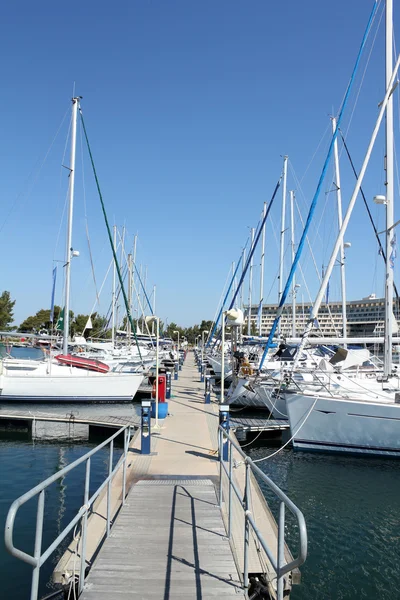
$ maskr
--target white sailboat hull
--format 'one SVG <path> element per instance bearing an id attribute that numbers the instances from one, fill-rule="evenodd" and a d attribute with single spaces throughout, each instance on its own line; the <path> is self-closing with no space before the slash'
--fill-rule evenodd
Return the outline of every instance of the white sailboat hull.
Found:
<path id="1" fill-rule="evenodd" d="M 127 402 L 132 400 L 143 380 L 143 374 L 98 373 L 72 368 L 52 365 L 51 374 L 46 374 L 44 365 L 32 372 L 28 371 L 24 373 L 18 372 L 11 374 L 5 370 L 0 376 L 0 401 L 47 402 Z"/>
<path id="2" fill-rule="evenodd" d="M 227 403 L 233 406 L 238 406 L 253 407 L 254 400 L 257 404 L 257 398 L 254 391 L 253 392 L 251 388 L 245 387 L 249 385 L 249 378 L 239 377 L 234 388 L 234 389 L 229 390 L 228 394 Z"/>
<path id="3" fill-rule="evenodd" d="M 208 355 L 207 359 L 213 370 L 216 375 L 216 376 L 221 377 L 222 367 L 221 363 L 221 359 L 209 356 Z M 227 359 L 226 358 L 224 364 L 225 380 L 229 380 L 232 376 L 232 368 L 229 360 Z"/>
<path id="4" fill-rule="evenodd" d="M 304 394 L 286 394 L 286 404 L 294 448 L 299 450 L 337 452 L 361 454 L 372 454 L 396 456 L 400 458 L 400 405 L 393 402 L 376 402 L 368 400 L 360 401 L 335 398 L 318 398 L 315 402 L 315 396 Z"/>
<path id="5" fill-rule="evenodd" d="M 256 389 L 256 394 L 260 404 L 260 407 L 268 409 L 271 413 L 274 419 L 287 419 L 286 399 L 284 394 L 274 394 L 271 386 L 265 385 L 259 385 Z"/>

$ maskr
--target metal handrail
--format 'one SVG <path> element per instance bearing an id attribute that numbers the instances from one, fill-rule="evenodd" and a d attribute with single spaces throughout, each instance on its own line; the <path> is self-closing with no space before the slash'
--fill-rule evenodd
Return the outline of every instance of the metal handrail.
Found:
<path id="1" fill-rule="evenodd" d="M 229 486 L 228 493 L 228 536 L 231 540 L 232 530 L 232 490 L 235 494 L 243 508 L 245 521 L 244 544 L 243 584 L 246 594 L 249 588 L 248 565 L 248 555 L 250 526 L 266 554 L 276 574 L 277 580 L 277 600 L 283 600 L 284 592 L 284 576 L 305 562 L 307 555 L 307 531 L 304 516 L 300 510 L 286 495 L 244 452 L 236 440 L 232 438 L 225 428 L 220 425 L 219 430 L 220 494 L 219 501 L 222 508 L 222 473 L 224 472 L 228 479 Z M 249 509 L 250 501 L 250 470 L 259 477 L 280 500 L 279 515 L 277 526 L 278 530 L 277 543 L 277 559 L 273 554 L 272 549 L 268 546 L 254 520 Z M 285 562 L 285 506 L 296 517 L 299 533 L 298 556 L 289 562 Z M 233 470 L 232 447 L 236 450 L 242 458 L 245 466 L 245 485 L 244 494 L 238 487 L 233 479 Z M 228 469 L 223 459 L 223 447 L 224 443 L 228 443 Z"/>
<path id="2" fill-rule="evenodd" d="M 85 576 L 86 554 L 87 519 L 89 510 L 103 489 L 107 486 L 106 537 L 110 535 L 111 519 L 111 488 L 113 477 L 123 465 L 123 473 L 121 505 L 125 504 L 126 488 L 126 465 L 130 435 L 131 425 L 127 424 L 121 428 L 109 438 L 87 453 L 48 478 L 15 500 L 8 511 L 5 528 L 5 546 L 9 553 L 24 562 L 30 564 L 33 568 L 30 600 L 37 600 L 38 595 L 40 568 L 58 546 L 82 518 L 79 587 L 79 594 L 83 589 Z M 43 553 L 42 551 L 42 540 L 44 517 L 45 490 L 52 484 L 83 463 L 86 463 L 84 495 L 83 504 L 76 514 L 57 537 Z M 15 518 L 20 507 L 35 496 L 38 496 L 34 551 L 33 556 L 13 546 L 13 537 Z M 91 457 L 109 445 L 109 455 L 108 476 L 89 499 Z M 112 468 L 113 458 L 114 440 L 123 433 L 124 435 L 124 451 L 114 468 Z"/>

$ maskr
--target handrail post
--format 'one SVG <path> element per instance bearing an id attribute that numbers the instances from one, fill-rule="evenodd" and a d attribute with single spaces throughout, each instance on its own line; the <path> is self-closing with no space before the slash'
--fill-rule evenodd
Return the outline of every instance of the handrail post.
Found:
<path id="1" fill-rule="evenodd" d="M 41 549 L 42 543 L 43 525 L 44 507 L 45 493 L 43 489 L 39 494 L 37 508 L 36 529 L 35 533 L 34 556 L 36 563 L 32 573 L 32 578 L 31 593 L 30 600 L 37 600 L 38 594 L 39 582 Z"/>
<path id="2" fill-rule="evenodd" d="M 109 480 L 107 486 L 107 523 L 106 534 L 109 538 L 110 531 L 110 527 L 111 499 L 111 487 L 112 481 L 111 476 L 112 472 L 113 454 L 114 440 L 111 440 L 110 444 L 109 463 Z"/>
<path id="3" fill-rule="evenodd" d="M 246 460 L 245 465 L 245 486 L 244 503 L 245 517 L 244 540 L 244 559 L 243 580 L 244 588 L 246 595 L 249 587 L 248 566 L 248 561 L 249 539 L 249 523 L 248 519 L 249 503 L 250 474 L 250 465 Z"/>
<path id="4" fill-rule="evenodd" d="M 81 594 L 83 590 L 84 586 L 86 566 L 86 544 L 87 532 L 88 510 L 87 504 L 88 504 L 90 484 L 90 477 L 91 461 L 90 456 L 86 462 L 85 482 L 84 497 L 84 505 L 86 506 L 86 510 L 82 518 L 81 546 L 80 570 L 79 581 L 79 594 Z M 73 585 L 75 585 L 75 581 L 73 581 Z M 78 546 L 76 551 L 78 552 Z"/>
<path id="5" fill-rule="evenodd" d="M 222 507 L 222 462 L 223 458 L 222 455 L 223 437 L 223 433 L 221 429 L 220 428 L 218 432 L 219 434 L 219 465 L 220 469 L 219 476 L 219 504 L 220 510 Z"/>
<path id="6" fill-rule="evenodd" d="M 129 443 L 130 433 L 130 427 L 124 430 L 124 451 L 123 470 L 122 493 L 122 505 L 125 505 L 126 487 L 126 481 L 127 461 L 128 447 Z"/>
<path id="7" fill-rule="evenodd" d="M 222 443 L 221 450 L 222 460 L 228 461 L 228 447 L 230 443 L 229 436 L 230 427 L 229 416 L 229 412 L 230 408 L 228 404 L 219 404 L 219 422 L 220 426 L 224 429 L 224 435 L 222 438 Z"/>
<path id="8" fill-rule="evenodd" d="M 228 537 L 230 540 L 231 536 L 231 530 L 232 508 L 232 455 L 232 446 L 228 439 L 229 447 L 229 496 L 228 519 Z"/>
<path id="9" fill-rule="evenodd" d="M 285 559 L 284 555 L 285 537 L 285 504 L 281 500 L 279 508 L 278 535 L 277 562 L 277 600 L 283 600 L 284 586 L 284 577 L 281 573 L 284 563 Z"/>

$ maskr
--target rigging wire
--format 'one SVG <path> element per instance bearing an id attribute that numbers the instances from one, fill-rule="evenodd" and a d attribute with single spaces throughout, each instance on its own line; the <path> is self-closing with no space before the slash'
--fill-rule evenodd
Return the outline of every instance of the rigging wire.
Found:
<path id="1" fill-rule="evenodd" d="M 315 268 L 317 277 L 320 284 L 322 280 L 315 258 L 310 242 L 308 235 L 306 238 L 309 249 Z M 328 302 L 326 305 L 330 319 L 336 335 L 338 335 L 335 322 Z M 300 262 L 299 263 L 300 271 L 302 275 L 303 281 L 307 289 L 310 299 L 310 303 L 312 304 L 311 296 L 306 283 L 304 274 Z M 301 223 L 304 228 L 304 222 L 297 202 L 295 198 L 295 204 Z"/>
<path id="2" fill-rule="evenodd" d="M 379 252 L 382 256 L 386 265 L 386 254 L 382 244 L 370 210 L 362 186 L 360 188 L 360 192 L 365 206 L 378 243 L 379 248 Z M 339 128 L 339 132 L 352 169 L 356 180 L 358 180 L 358 173 L 356 169 L 346 142 L 343 134 Z M 399 297 L 397 288 L 394 283 L 394 290 L 398 301 Z"/>
<path id="3" fill-rule="evenodd" d="M 54 137 L 51 142 L 49 147 L 41 163 L 36 172 L 32 182 L 29 190 L 27 193 L 26 200 L 28 200 L 30 196 L 49 155 L 58 136 L 66 117 L 70 110 L 69 107 L 65 113 L 58 128 Z M 24 193 L 22 190 L 14 199 L 0 227 L 0 233 L 1 233 L 19 200 L 23 197 Z M 37 161 L 35 166 L 32 169 L 25 181 L 25 184 L 27 184 L 29 180 L 34 173 L 36 169 L 37 165 L 39 161 Z"/>
<path id="4" fill-rule="evenodd" d="M 143 306 L 140 299 L 139 292 L 137 289 L 136 285 L 133 278 L 132 279 L 132 283 L 134 291 L 135 291 L 138 303 L 138 307 L 140 310 L 144 318 L 146 307 L 147 306 Z M 144 319 L 144 323 L 147 330 L 149 336 L 150 336 L 152 345 L 154 348 L 154 343 L 152 338 L 151 337 L 151 333 L 145 318 Z M 125 258 L 126 264 L 128 263 L 126 251 L 124 246 L 121 247 L 122 255 Z M 122 243 L 121 236 L 120 238 L 120 239 Z"/>
<path id="5" fill-rule="evenodd" d="M 87 211 L 86 195 L 85 176 L 84 168 L 83 151 L 83 143 L 82 128 L 80 128 L 81 159 L 82 174 L 83 196 L 85 223 L 86 234 L 89 254 L 92 274 L 96 295 L 97 304 L 100 306 L 100 299 L 97 284 L 94 265 L 92 252 L 91 247 L 89 231 Z"/>
<path id="6" fill-rule="evenodd" d="M 313 217 L 326 175 L 328 167 L 333 151 L 334 143 L 337 138 L 339 128 L 341 124 L 342 118 L 348 102 L 355 78 L 367 39 L 368 39 L 371 27 L 376 11 L 377 5 L 375 3 L 370 15 L 357 56 L 356 60 L 340 111 L 338 116 L 335 130 L 332 136 L 327 155 L 325 159 L 323 168 L 311 203 L 306 222 L 291 269 L 282 294 L 277 314 L 270 331 L 263 355 L 260 362 L 260 369 L 261 369 L 271 345 L 279 323 L 283 305 L 285 304 L 297 266 L 301 256 L 306 239 L 307 234 Z"/>
<path id="7" fill-rule="evenodd" d="M 64 218 L 68 203 L 69 187 L 69 177 L 68 179 L 68 184 L 66 192 L 62 211 L 55 243 L 53 255 L 53 264 L 56 260 L 55 257 L 58 249 L 58 245 L 64 220 Z M 69 122 L 68 130 L 65 142 L 63 154 L 61 163 L 60 168 L 59 191 L 59 196 L 61 196 L 62 178 L 63 173 L 65 168 L 63 165 L 65 164 L 65 159 L 72 123 L 72 116 Z M 65 283 L 64 281 L 63 287 Z"/>
<path id="8" fill-rule="evenodd" d="M 98 295 L 100 295 L 102 291 L 109 274 L 110 271 L 113 264 L 113 260 L 112 259 L 108 267 L 107 271 L 100 288 L 99 292 L 90 312 L 88 321 L 90 319 L 94 313 L 96 305 L 98 302 Z M 82 335 L 83 335 L 86 329 L 86 324 L 85 327 L 82 333 Z"/>
<path id="9" fill-rule="evenodd" d="M 131 311 L 125 289 L 124 289 L 121 271 L 115 250 L 105 207 L 95 166 L 94 161 L 89 142 L 81 108 L 79 105 L 79 111 L 81 119 L 86 142 L 98 192 L 102 210 L 113 255 L 117 273 L 120 283 L 128 319 L 131 325 L 131 329 L 133 333 L 137 348 L 140 360 L 143 362 L 142 355 L 136 333 L 136 328 L 132 316 Z"/>
<path id="10" fill-rule="evenodd" d="M 364 81 L 371 57 L 372 53 L 379 30 L 383 15 L 384 15 L 384 7 L 385 3 L 381 4 L 381 0 L 378 0 L 378 4 L 377 13 L 380 3 L 382 8 L 381 13 L 372 42 L 360 83 L 358 89 L 358 90 L 346 130 L 346 137 L 348 135 L 353 118 L 356 107 L 358 103 L 359 98 Z M 377 12 L 374 18 L 376 21 Z"/>

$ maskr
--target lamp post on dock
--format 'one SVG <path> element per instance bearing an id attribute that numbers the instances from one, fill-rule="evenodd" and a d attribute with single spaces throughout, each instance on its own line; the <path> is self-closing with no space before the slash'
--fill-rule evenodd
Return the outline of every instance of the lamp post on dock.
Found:
<path id="1" fill-rule="evenodd" d="M 180 359 L 179 348 L 180 350 L 180 334 L 178 330 L 176 330 L 172 332 L 174 333 L 172 334 L 177 334 L 178 339 L 177 344 L 177 355 L 178 365 L 178 369 L 181 370 Z"/>
<path id="2" fill-rule="evenodd" d="M 203 381 L 203 371 L 204 353 L 204 334 L 209 334 L 209 331 L 207 330 L 203 330 L 201 335 L 202 339 L 201 356 L 201 377 L 201 381 Z"/>
<path id="3" fill-rule="evenodd" d="M 224 391 L 225 369 L 225 354 L 224 350 L 225 340 L 225 319 L 227 317 L 228 325 L 235 326 L 242 326 L 244 321 L 243 314 L 241 310 L 235 309 L 229 309 L 231 310 L 224 311 L 222 315 L 221 345 L 221 377 L 220 400 L 220 404 L 224 404 Z"/>
<path id="4" fill-rule="evenodd" d="M 203 330 L 201 334 L 202 342 L 202 344 L 201 359 L 203 363 L 204 355 L 204 334 L 209 334 L 209 331 L 207 330 Z"/>
<path id="5" fill-rule="evenodd" d="M 157 429 L 159 428 L 158 421 L 158 405 L 159 397 L 158 399 L 159 385 L 159 317 L 152 315 L 145 318 L 146 322 L 148 325 L 156 323 L 156 387 L 155 392 L 156 396 L 155 401 L 155 428 Z"/>

